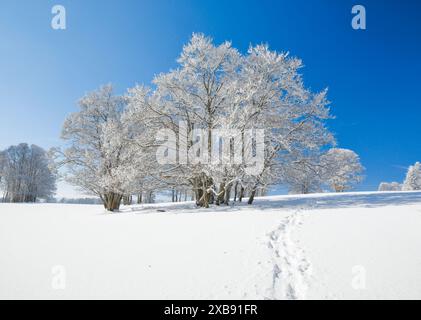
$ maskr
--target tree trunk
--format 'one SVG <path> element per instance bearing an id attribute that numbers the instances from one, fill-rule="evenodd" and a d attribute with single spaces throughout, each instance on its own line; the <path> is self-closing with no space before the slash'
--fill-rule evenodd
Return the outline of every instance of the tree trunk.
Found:
<path id="1" fill-rule="evenodd" d="M 196 204 L 199 205 L 200 205 L 200 202 L 203 196 L 203 190 L 201 189 L 197 189 L 195 190 L 196 198 Z"/>
<path id="2" fill-rule="evenodd" d="M 216 205 L 220 205 L 220 204 L 224 203 L 225 185 L 225 184 L 226 183 L 222 182 L 219 187 L 219 192 L 218 196 L 216 200 Z"/>
<path id="3" fill-rule="evenodd" d="M 132 203 L 132 197 L 131 195 L 127 195 L 123 197 L 123 204 L 126 205 L 131 205 Z"/>
<path id="4" fill-rule="evenodd" d="M 108 193 L 103 195 L 102 199 L 103 199 L 105 209 L 112 212 L 117 211 L 118 211 L 121 203 L 122 197 L 122 195 L 116 193 L 110 192 Z"/>
<path id="5" fill-rule="evenodd" d="M 256 192 L 256 188 L 254 188 L 251 193 L 249 198 L 248 203 L 250 205 L 253 203 Z"/>
<path id="6" fill-rule="evenodd" d="M 206 190 L 204 190 L 204 206 L 205 208 L 209 208 L 210 197 L 210 193 Z"/>
<path id="7" fill-rule="evenodd" d="M 224 203 L 227 205 L 229 205 L 230 197 L 232 186 L 232 184 L 228 184 L 230 185 L 226 186 L 225 195 Z"/>
<path id="8" fill-rule="evenodd" d="M 244 196 L 244 192 L 245 190 L 243 186 L 242 185 L 240 189 L 239 202 L 242 202 L 242 200 Z"/>
<path id="9" fill-rule="evenodd" d="M 198 199 L 196 202 L 197 206 L 205 207 L 207 208 L 209 207 L 209 203 L 211 202 L 213 198 L 211 192 L 207 190 L 212 187 L 213 183 L 212 179 L 203 174 L 202 174 L 200 178 L 201 184 L 199 188 L 197 189 L 198 191 L 198 195 L 197 199 Z"/>
<path id="10" fill-rule="evenodd" d="M 209 202 L 210 204 L 214 204 L 215 202 L 215 196 L 213 192 L 210 192 L 209 195 Z M 214 188 L 215 190 L 215 187 Z"/>

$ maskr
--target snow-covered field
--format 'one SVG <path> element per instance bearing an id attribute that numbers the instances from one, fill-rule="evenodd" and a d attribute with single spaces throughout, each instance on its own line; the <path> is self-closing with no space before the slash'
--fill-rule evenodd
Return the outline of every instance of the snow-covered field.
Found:
<path id="1" fill-rule="evenodd" d="M 126 207 L 118 214 L 105 213 L 101 206 L 50 204 L 0 204 L 0 299 L 20 298 L 29 299 L 95 298 L 162 299 L 345 299 L 376 298 L 421 299 L 421 192 L 392 192 L 388 193 L 366 193 L 326 194 L 299 196 L 276 196 L 257 199 L 255 205 L 196 209 L 192 203 L 162 204 Z"/>

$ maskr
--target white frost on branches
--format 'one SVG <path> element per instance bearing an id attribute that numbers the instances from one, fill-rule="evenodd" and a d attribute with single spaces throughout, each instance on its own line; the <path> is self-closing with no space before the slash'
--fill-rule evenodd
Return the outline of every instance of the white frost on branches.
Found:
<path id="1" fill-rule="evenodd" d="M 213 44 L 211 39 L 201 34 L 194 34 L 189 43 L 185 46 L 178 60 L 179 68 L 157 76 L 154 80 L 156 87 L 149 109 L 155 114 L 155 121 L 160 127 L 174 131 L 179 137 L 178 146 L 183 143 L 191 147 L 196 141 L 195 130 L 202 130 L 204 140 L 197 152 L 210 154 L 225 147 L 218 147 L 212 138 L 216 131 L 230 151 L 216 162 L 196 163 L 192 161 L 177 166 L 176 170 L 166 173 L 166 180 L 186 185 L 194 190 L 199 205 L 207 206 L 214 196 L 217 203 L 223 202 L 228 203 L 231 189 L 234 185 L 243 189 L 250 190 L 250 204 L 258 188 L 265 188 L 269 185 L 280 181 L 281 160 L 292 155 L 299 158 L 305 154 L 307 150 L 316 150 L 325 145 L 333 143 L 333 138 L 324 125 L 324 120 L 330 118 L 327 106 L 326 91 L 314 94 L 304 88 L 302 80 L 298 71 L 302 65 L 301 61 L 286 54 L 270 51 L 267 45 L 252 46 L 246 55 L 242 55 L 227 42 L 217 46 Z M 257 174 L 250 174 L 247 163 L 257 150 L 262 150 L 263 155 L 262 160 L 254 164 L 260 166 Z M 248 139 L 247 132 L 251 129 L 265 129 L 264 141 L 260 142 L 255 138 Z M 228 160 L 238 154 L 234 150 L 239 150 L 244 162 L 236 163 Z M 142 89 L 134 88 L 132 100 L 143 95 Z M 179 122 L 185 123 L 186 131 L 180 131 Z M 193 158 L 191 153 L 189 160 Z"/>
<path id="2" fill-rule="evenodd" d="M 43 149 L 35 145 L 30 146 L 24 142 L 16 146 L 12 146 L 0 153 L 0 186 L 3 191 L 3 201 L 12 202 L 36 202 L 39 198 L 48 199 L 53 196 L 56 190 L 56 174 L 52 164 L 52 161 Z"/>
<path id="3" fill-rule="evenodd" d="M 350 189 L 357 183 L 363 179 L 362 173 L 364 169 L 360 162 L 359 156 L 354 151 L 346 149 L 336 148 L 331 148 L 326 154 L 321 157 L 321 164 L 324 169 L 324 179 L 331 187 L 331 188 L 337 192 L 342 192 Z"/>
<path id="4" fill-rule="evenodd" d="M 145 192 L 150 193 L 160 189 L 194 193 L 198 205 L 206 207 L 211 203 L 228 204 L 232 193 L 241 200 L 247 194 L 251 204 L 256 194 L 262 194 L 271 184 L 287 183 L 293 192 L 312 192 L 320 190 L 327 172 L 335 174 L 329 177 L 329 182 L 342 192 L 360 179 L 359 173 L 362 169 L 356 154 L 346 149 L 332 149 L 321 158 L 322 151 L 334 145 L 334 138 L 325 125 L 326 119 L 331 119 L 326 90 L 314 93 L 305 88 L 300 72 L 302 61 L 287 54 L 271 51 L 266 44 L 250 47 L 246 54 L 239 53 L 228 41 L 216 46 L 211 39 L 201 34 L 194 34 L 177 59 L 178 67 L 168 72 L 157 75 L 153 81 L 154 89 L 141 85 L 130 88 L 125 96 L 114 96 L 110 85 L 84 96 L 80 102 L 80 111 L 69 116 L 64 125 L 62 137 L 68 144 L 61 154 L 61 163 L 68 166 L 69 180 L 84 189 L 101 197 L 107 210 L 117 210 L 122 198 Z"/>
<path id="5" fill-rule="evenodd" d="M 416 163 L 408 168 L 407 174 L 405 180 L 403 184 L 403 190 L 408 191 L 417 190 L 421 190 L 421 164 L 420 162 L 416 162 Z"/>
<path id="6" fill-rule="evenodd" d="M 126 115 L 127 97 L 114 95 L 112 85 L 107 85 L 94 92 L 88 94 L 79 101 L 80 111 L 72 114 L 67 118 L 63 126 L 62 137 L 67 143 L 67 147 L 60 153 L 61 159 L 61 164 L 66 165 L 68 172 L 67 179 L 72 183 L 93 194 L 97 195 L 103 200 L 105 208 L 111 211 L 118 210 L 123 196 L 132 194 L 138 191 L 145 174 L 145 168 L 149 163 L 150 156 L 145 156 L 147 146 L 141 143 L 151 139 L 151 136 L 144 132 L 139 135 L 140 129 L 132 126 L 130 120 L 130 116 Z"/>

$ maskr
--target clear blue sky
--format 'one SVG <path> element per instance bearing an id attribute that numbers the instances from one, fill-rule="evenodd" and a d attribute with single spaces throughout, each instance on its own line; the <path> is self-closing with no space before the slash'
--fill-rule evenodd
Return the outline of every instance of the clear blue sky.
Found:
<path id="1" fill-rule="evenodd" d="M 367 176 L 360 189 L 375 189 L 380 181 L 402 180 L 407 166 L 421 159 L 421 2 L 413 0 L 399 1 L 298 0 L 282 1 L 187 1 L 183 0 L 165 1 L 86 1 L 78 0 L 66 1 L 0 0 L 0 149 L 21 142 L 34 143 L 46 148 L 60 144 L 59 136 L 62 123 L 67 114 L 76 110 L 76 101 L 85 93 L 105 83 L 113 83 L 120 92 L 137 83 L 149 83 L 155 74 L 175 67 L 175 59 L 193 32 L 202 32 L 214 38 L 217 43 L 230 39 L 234 46 L 244 52 L 250 44 L 268 43 L 273 50 L 286 51 L 303 59 L 305 67 L 302 71 L 306 85 L 316 91 L 328 87 L 332 112 L 337 118 L 329 122 L 330 129 L 335 133 L 340 146 L 355 150 L 361 157 Z M 367 11 L 367 30 L 357 31 L 351 28 L 351 7 L 356 4 L 364 4 Z M 50 26 L 52 16 L 51 9 L 54 4 L 64 5 L 67 11 L 67 30 L 53 30 Z"/>

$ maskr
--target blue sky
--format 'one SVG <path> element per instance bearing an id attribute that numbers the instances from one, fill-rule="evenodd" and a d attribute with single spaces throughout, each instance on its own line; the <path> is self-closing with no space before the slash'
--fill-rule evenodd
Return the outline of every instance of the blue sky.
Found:
<path id="1" fill-rule="evenodd" d="M 113 83 L 119 93 L 137 83 L 150 83 L 154 75 L 176 67 L 175 59 L 193 32 L 202 32 L 214 38 L 217 43 L 230 39 L 236 48 L 244 52 L 250 44 L 268 43 L 273 50 L 287 51 L 303 60 L 305 67 L 302 71 L 306 85 L 315 91 L 328 87 L 332 113 L 337 118 L 329 122 L 329 126 L 336 136 L 340 147 L 353 149 L 359 154 L 366 169 L 366 179 L 359 190 L 375 189 L 380 181 L 402 180 L 407 166 L 421 159 L 421 2 L 409 0 L 337 1 L 333 0 L 255 1 L 188 1 L 184 0 L 168 1 L 85 1 L 79 0 L 63 1 L 0 0 L 0 149 L 21 142 L 34 143 L 46 148 L 59 145 L 61 126 L 66 115 L 76 110 L 76 103 L 79 97 L 105 83 Z M 355 31 L 351 27 L 351 7 L 356 4 L 364 4 L 367 12 L 367 29 Z M 67 30 L 53 30 L 50 26 L 52 16 L 51 9 L 55 4 L 65 5 L 67 13 Z"/>

